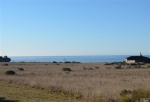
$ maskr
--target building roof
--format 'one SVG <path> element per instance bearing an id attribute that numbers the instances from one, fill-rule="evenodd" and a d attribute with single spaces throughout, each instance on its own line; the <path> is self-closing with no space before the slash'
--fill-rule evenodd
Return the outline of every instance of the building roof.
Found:
<path id="1" fill-rule="evenodd" d="M 150 58 L 140 55 L 141 56 L 132 56 L 125 58 L 128 60 L 135 60 L 137 62 L 150 62 Z"/>

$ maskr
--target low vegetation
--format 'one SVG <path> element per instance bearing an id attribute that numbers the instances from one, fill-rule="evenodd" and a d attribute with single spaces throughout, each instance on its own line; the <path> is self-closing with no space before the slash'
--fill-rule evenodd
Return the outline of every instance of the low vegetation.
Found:
<path id="1" fill-rule="evenodd" d="M 9 66 L 7 65 L 9 64 L 6 63 L 2 64 L 2 66 Z"/>
<path id="2" fill-rule="evenodd" d="M 41 88 L 35 88 L 25 85 L 13 84 L 15 83 L 0 80 L 0 102 L 86 102 L 86 101 L 78 97 L 74 97 L 68 94 L 69 95 L 67 95 L 63 93 L 58 93 L 47 90 L 45 90 Z"/>
<path id="3" fill-rule="evenodd" d="M 24 71 L 24 68 L 17 68 L 18 70 L 23 71 Z"/>
<path id="4" fill-rule="evenodd" d="M 72 71 L 71 68 L 62 68 L 63 71 L 67 71 L 71 72 Z"/>
<path id="5" fill-rule="evenodd" d="M 144 96 L 137 96 L 137 92 L 141 92 L 137 89 L 147 90 L 150 90 L 149 80 L 150 76 L 150 68 L 147 68 L 150 64 L 138 65 L 128 65 L 123 63 L 117 62 L 119 63 L 112 63 L 112 65 L 105 65 L 105 63 L 79 63 L 81 64 L 75 63 L 59 63 L 60 65 L 55 64 L 46 62 L 47 63 L 39 63 L 33 62 L 35 63 L 7 63 L 10 65 L 6 67 L 4 66 L 0 66 L 0 80 L 6 80 L 6 81 L 20 84 L 27 85 L 33 88 L 36 88 L 50 91 L 55 92 L 61 94 L 71 95 L 72 97 L 81 98 L 86 100 L 86 102 L 135 102 L 130 100 L 132 99 L 136 100 L 138 99 L 133 97 L 137 97 L 140 98 Z M 5 71 L 13 71 L 18 74 L 12 75 L 5 75 Z M 20 71 L 20 67 L 21 68 L 25 69 L 22 71 Z M 140 65 L 140 68 L 136 68 L 136 66 L 139 67 Z M 150 94 L 147 91 L 146 94 Z M 121 65 L 121 69 L 120 71 L 120 67 Z M 3 64 L 2 62 L 1 65 Z M 115 68 L 117 67 L 118 69 Z"/>
<path id="6" fill-rule="evenodd" d="M 15 71 L 9 70 L 5 72 L 5 75 L 15 75 L 17 73 L 13 72 Z"/>
<path id="7" fill-rule="evenodd" d="M 121 94 L 121 97 L 120 102 L 147 102 L 147 101 L 143 101 L 146 100 L 148 100 L 148 101 L 149 102 L 150 100 L 150 90 L 144 89 L 138 89 L 136 90 L 131 91 L 129 90 L 125 90 L 121 91 L 120 96 Z M 142 100 L 143 98 L 145 100 L 142 101 L 139 100 Z"/>

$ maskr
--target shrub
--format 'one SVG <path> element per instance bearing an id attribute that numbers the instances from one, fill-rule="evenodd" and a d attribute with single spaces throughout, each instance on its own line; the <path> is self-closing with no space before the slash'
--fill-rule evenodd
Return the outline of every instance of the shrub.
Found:
<path id="1" fill-rule="evenodd" d="M 67 71 L 71 72 L 72 70 L 69 68 L 62 68 L 63 71 Z"/>
<path id="2" fill-rule="evenodd" d="M 127 90 L 122 90 L 120 93 L 121 97 L 122 96 L 130 95 L 132 92 L 133 91 Z"/>
<path id="3" fill-rule="evenodd" d="M 120 102 L 140 102 L 140 99 L 143 98 L 149 98 L 150 96 L 150 90 L 140 89 L 136 89 L 138 90 L 129 91 L 131 90 L 125 90 L 121 91 L 120 96 L 121 94 L 121 97 Z"/>
<path id="4" fill-rule="evenodd" d="M 55 61 L 51 62 L 54 63 L 58 63 Z"/>
<path id="5" fill-rule="evenodd" d="M 97 66 L 94 67 L 97 69 L 99 69 L 99 67 Z"/>
<path id="6" fill-rule="evenodd" d="M 88 70 L 93 70 L 93 68 L 85 68 Z"/>
<path id="7" fill-rule="evenodd" d="M 72 63 L 70 61 L 66 61 L 63 63 Z"/>
<path id="8" fill-rule="evenodd" d="M 142 66 L 139 65 L 135 66 L 135 68 L 142 68 L 140 67 Z"/>
<path id="9" fill-rule="evenodd" d="M 8 66 L 8 64 L 6 63 L 4 64 L 1 65 L 3 66 Z"/>
<path id="10" fill-rule="evenodd" d="M 25 70 L 22 68 L 17 68 L 18 70 L 23 71 Z"/>
<path id="11" fill-rule="evenodd" d="M 132 100 L 136 101 L 140 101 L 140 98 L 150 98 L 150 90 L 138 89 L 139 90 L 134 90 L 132 94 Z"/>
<path id="12" fill-rule="evenodd" d="M 85 68 L 84 66 L 83 70 L 93 70 L 93 68 Z"/>
<path id="13" fill-rule="evenodd" d="M 115 69 L 122 69 L 121 66 L 116 66 Z"/>
<path id="14" fill-rule="evenodd" d="M 103 65 L 113 65 L 110 63 L 106 63 Z"/>
<path id="15" fill-rule="evenodd" d="M 5 75 L 15 75 L 17 73 L 13 72 L 15 71 L 9 70 L 5 72 Z"/>

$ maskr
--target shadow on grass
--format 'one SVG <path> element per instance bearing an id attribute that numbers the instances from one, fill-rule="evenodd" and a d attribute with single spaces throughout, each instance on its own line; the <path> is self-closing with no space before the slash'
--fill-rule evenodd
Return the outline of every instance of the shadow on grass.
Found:
<path id="1" fill-rule="evenodd" d="M 0 97 L 0 102 L 20 102 L 16 100 L 7 100 L 3 97 Z"/>

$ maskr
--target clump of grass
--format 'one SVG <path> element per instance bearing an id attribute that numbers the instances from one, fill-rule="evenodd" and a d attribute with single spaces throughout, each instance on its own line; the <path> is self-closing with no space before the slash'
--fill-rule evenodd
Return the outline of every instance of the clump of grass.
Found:
<path id="1" fill-rule="evenodd" d="M 107 63 L 107 62 L 103 65 L 113 65 L 111 63 Z"/>
<path id="2" fill-rule="evenodd" d="M 6 63 L 4 64 L 1 65 L 3 66 L 8 66 L 8 64 Z"/>
<path id="3" fill-rule="evenodd" d="M 20 71 L 24 71 L 24 69 L 22 68 L 16 68 Z"/>
<path id="4" fill-rule="evenodd" d="M 84 66 L 83 70 L 93 70 L 93 68 L 85 68 Z"/>
<path id="5" fill-rule="evenodd" d="M 121 66 L 116 66 L 115 69 L 122 69 Z"/>
<path id="6" fill-rule="evenodd" d="M 9 70 L 5 72 L 5 75 L 15 75 L 17 73 L 13 72 L 15 71 Z"/>
<path id="7" fill-rule="evenodd" d="M 120 92 L 120 96 L 124 96 L 129 95 L 133 92 L 129 90 L 123 90 Z"/>
<path id="8" fill-rule="evenodd" d="M 71 68 L 62 68 L 63 71 L 66 71 L 71 72 L 72 71 Z"/>
<path id="9" fill-rule="evenodd" d="M 70 61 L 66 61 L 63 63 L 72 63 Z"/>
<path id="10" fill-rule="evenodd" d="M 54 63 L 58 63 L 55 61 L 51 62 Z"/>
<path id="11" fill-rule="evenodd" d="M 143 98 L 149 98 L 150 96 L 150 90 L 140 89 L 136 89 L 138 90 L 129 91 L 131 90 L 125 90 L 121 91 L 120 96 L 121 94 L 121 97 L 120 102 L 140 102 L 140 99 Z"/>
<path id="12" fill-rule="evenodd" d="M 99 67 L 97 66 L 94 67 L 97 69 L 99 69 Z"/>
<path id="13" fill-rule="evenodd" d="M 141 68 L 141 66 L 140 65 L 136 65 L 135 68 Z"/>

